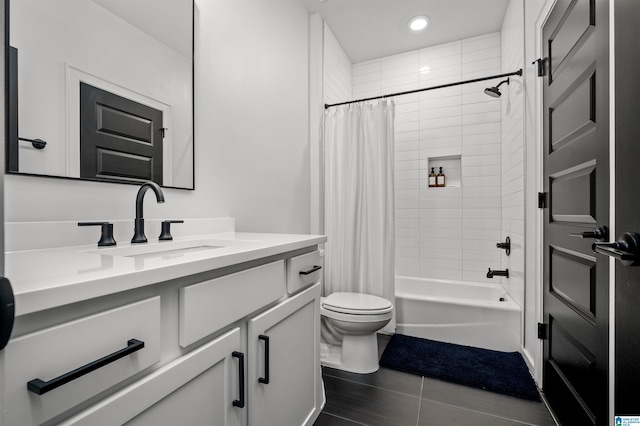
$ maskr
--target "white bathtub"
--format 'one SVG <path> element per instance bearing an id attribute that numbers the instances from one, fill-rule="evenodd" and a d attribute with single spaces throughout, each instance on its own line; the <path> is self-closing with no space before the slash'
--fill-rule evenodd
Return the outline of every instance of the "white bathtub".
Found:
<path id="1" fill-rule="evenodd" d="M 520 308 L 509 296 L 500 284 L 477 283 L 396 276 L 396 333 L 429 339 L 502 351 L 517 351 L 520 347 L 521 314 Z"/>

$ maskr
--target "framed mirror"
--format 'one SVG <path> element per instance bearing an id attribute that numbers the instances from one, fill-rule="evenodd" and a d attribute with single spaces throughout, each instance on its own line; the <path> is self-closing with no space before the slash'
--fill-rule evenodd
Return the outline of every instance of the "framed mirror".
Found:
<path id="1" fill-rule="evenodd" d="M 6 173 L 12 173 L 135 184 L 150 180 L 166 187 L 194 189 L 193 90 L 193 32 L 194 0 L 5 0 L 7 9 L 8 46 L 7 51 L 8 100 L 7 117 Z"/>

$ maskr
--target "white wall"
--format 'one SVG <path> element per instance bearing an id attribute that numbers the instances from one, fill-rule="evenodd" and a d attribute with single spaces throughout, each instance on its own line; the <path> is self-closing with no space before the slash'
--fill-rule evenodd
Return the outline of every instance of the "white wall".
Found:
<path id="1" fill-rule="evenodd" d="M 352 99 L 352 64 L 344 51 L 326 23 L 324 24 L 323 75 L 323 98 L 325 104 L 330 104 L 348 101 Z"/>
<path id="2" fill-rule="evenodd" d="M 275 0 L 267 2 L 259 0 L 226 0 L 212 1 L 196 0 L 195 115 L 196 189 L 192 191 L 165 189 L 166 204 L 157 205 L 150 193 L 145 202 L 145 218 L 236 217 L 238 231 L 249 231 L 301 233 L 309 230 L 308 117 L 308 12 L 295 0 Z M 5 178 L 5 203 L 6 221 L 23 221 L 133 219 L 136 186 L 10 175 Z M 238 26 L 240 22 L 254 24 Z M 174 235 L 180 235 L 177 226 Z"/>
<path id="3" fill-rule="evenodd" d="M 494 247 L 501 238 L 501 187 L 500 174 L 501 130 L 500 101 L 485 95 L 482 91 L 496 80 L 396 97 L 395 152 L 396 170 L 396 270 L 398 275 L 477 281 L 486 281 L 487 268 L 499 269 L 501 252 Z M 500 73 L 500 32 L 481 36 L 360 63 L 353 66 L 353 97 L 360 98 L 420 88 L 492 75 Z M 432 166 L 442 164 L 450 182 L 457 176 L 462 186 L 442 188 L 428 188 L 429 158 Z M 432 160 L 444 156 L 455 156 L 461 159 L 458 164 Z M 425 66 L 431 67 L 427 72 L 419 72 Z"/>
<path id="4" fill-rule="evenodd" d="M 524 236 L 525 232 L 524 207 L 524 174 L 524 120 L 523 116 L 524 102 L 524 86 L 522 77 L 514 76 L 510 78 L 510 84 L 501 86 L 502 96 L 502 218 L 502 238 L 511 237 L 511 255 L 502 255 L 502 266 L 509 269 L 510 277 L 501 281 L 518 305 L 524 308 L 525 300 Z M 524 21 L 523 0 L 511 0 L 505 15 L 501 31 L 501 43 L 502 73 L 508 73 L 524 68 L 524 31 Z"/>
<path id="5" fill-rule="evenodd" d="M 202 143 L 211 144 L 211 154 L 205 167 L 212 170 L 212 177 L 206 184 L 215 203 L 228 207 L 229 214 L 237 219 L 238 229 L 252 231 L 309 232 L 308 59 L 309 16 L 305 8 L 296 0 L 277 0 L 266 2 L 258 0 L 200 1 L 200 15 L 206 26 L 201 29 L 206 43 L 202 45 L 201 66 L 207 70 L 199 90 L 211 94 L 200 102 L 197 117 L 204 126 L 198 136 Z"/>

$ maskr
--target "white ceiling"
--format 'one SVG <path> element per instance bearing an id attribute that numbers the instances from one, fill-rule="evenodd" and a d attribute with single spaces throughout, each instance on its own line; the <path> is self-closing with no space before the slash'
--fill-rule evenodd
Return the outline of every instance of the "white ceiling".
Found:
<path id="1" fill-rule="evenodd" d="M 311 13 L 319 13 L 323 18 L 339 42 L 352 63 L 358 63 L 372 59 L 475 36 L 500 30 L 509 0 L 300 0 Z M 427 15 L 431 21 L 428 29 L 416 34 L 410 32 L 407 25 L 409 20 L 416 15 Z"/>

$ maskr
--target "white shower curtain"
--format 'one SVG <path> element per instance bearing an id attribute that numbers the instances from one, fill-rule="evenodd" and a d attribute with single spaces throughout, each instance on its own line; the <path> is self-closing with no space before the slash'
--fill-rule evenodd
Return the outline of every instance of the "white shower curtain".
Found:
<path id="1" fill-rule="evenodd" d="M 331 108 L 325 111 L 324 131 L 325 167 L 325 232 L 329 238 L 325 246 L 325 276 L 324 295 L 340 291 L 363 293 L 380 296 L 394 303 L 395 279 L 394 176 L 394 104 L 392 100 L 383 100 L 376 104 L 355 104 Z M 391 332 L 395 330 L 395 316 L 385 329 Z"/>

